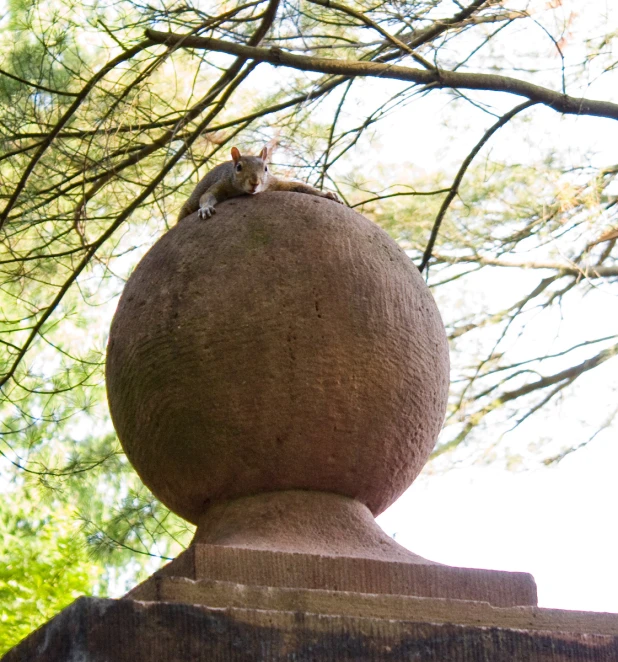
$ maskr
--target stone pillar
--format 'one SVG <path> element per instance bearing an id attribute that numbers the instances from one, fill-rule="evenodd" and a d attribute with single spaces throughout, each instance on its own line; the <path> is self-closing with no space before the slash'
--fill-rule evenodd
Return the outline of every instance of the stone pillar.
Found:
<path id="1" fill-rule="evenodd" d="M 417 269 L 383 230 L 352 210 L 328 200 L 297 193 L 271 192 L 225 201 L 208 222 L 191 215 L 161 238 L 142 260 L 127 284 L 112 325 L 108 349 L 107 382 L 111 415 L 126 454 L 147 486 L 172 510 L 198 526 L 194 540 L 185 552 L 119 601 L 82 598 L 8 654 L 6 660 L 264 660 L 618 660 L 618 618 L 537 609 L 534 579 L 528 574 L 447 567 L 418 556 L 385 535 L 373 520 L 408 488 L 426 462 L 442 424 L 446 406 L 449 366 L 446 336 L 437 308 Z"/>

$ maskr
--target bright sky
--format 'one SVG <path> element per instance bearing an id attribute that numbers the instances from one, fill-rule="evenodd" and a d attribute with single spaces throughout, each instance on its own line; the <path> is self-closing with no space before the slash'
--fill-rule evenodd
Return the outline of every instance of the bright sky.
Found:
<path id="1" fill-rule="evenodd" d="M 429 559 L 455 566 L 531 572 L 537 581 L 540 607 L 618 612 L 618 527 L 616 523 L 616 505 L 618 501 L 618 481 L 616 475 L 618 448 L 614 432 L 601 433 L 591 445 L 567 457 L 556 467 L 514 472 L 492 465 L 453 469 L 442 475 L 421 474 L 413 486 L 378 520 L 383 529 L 405 547 Z"/>
<path id="2" fill-rule="evenodd" d="M 618 612 L 618 531 L 616 512 L 618 501 L 618 433 L 615 426 L 599 434 L 593 442 L 549 469 L 529 461 L 527 470 L 509 471 L 496 463 L 457 466 L 442 474 L 431 474 L 430 467 L 394 506 L 379 518 L 380 525 L 405 547 L 430 559 L 456 566 L 532 572 L 537 582 L 541 607 Z M 534 151 L 551 147 L 566 149 L 574 164 L 608 165 L 617 161 L 618 122 L 585 118 L 563 118 L 549 110 L 535 108 L 534 136 L 538 147 L 519 139 L 514 128 L 503 129 L 492 141 L 492 158 L 526 161 L 535 157 Z M 443 127 L 436 120 L 440 102 L 435 98 L 415 104 L 389 121 L 389 131 L 379 137 L 380 153 L 375 156 L 382 163 L 402 160 L 427 170 L 463 155 L 437 149 Z M 524 446 L 542 436 L 556 447 L 583 439 L 581 432 L 590 421 L 601 421 L 598 408 L 600 400 L 615 402 L 616 359 L 585 382 L 565 408 L 562 417 L 555 409 L 509 438 L 509 444 Z M 571 327 L 560 330 L 570 336 L 596 337 L 617 331 L 618 300 L 602 286 L 590 301 L 582 303 L 578 313 L 567 318 Z M 588 97 L 616 100 L 616 76 L 603 83 L 592 78 L 581 83 Z M 467 115 L 459 121 L 472 146 L 492 120 L 479 113 Z M 618 7 L 601 0 L 585 3 L 590 19 L 602 17 L 618 19 Z M 502 111 L 519 103 L 517 97 L 502 95 L 498 105 Z M 547 337 L 537 351 L 549 351 L 552 343 Z M 460 140 L 452 148 L 464 150 L 469 147 Z M 444 315 L 448 316 L 447 301 L 440 301 Z M 563 2 L 567 9 L 577 8 L 573 2 Z M 595 36 L 591 21 L 589 36 Z"/>

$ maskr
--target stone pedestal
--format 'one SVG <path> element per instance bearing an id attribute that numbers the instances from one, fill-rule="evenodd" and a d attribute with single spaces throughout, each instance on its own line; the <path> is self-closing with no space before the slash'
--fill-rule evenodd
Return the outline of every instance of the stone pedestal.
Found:
<path id="1" fill-rule="evenodd" d="M 613 615 L 520 608 L 497 609 L 483 603 L 299 589 L 248 588 L 241 585 L 165 578 L 159 581 L 158 601 L 111 600 L 82 597 L 4 656 L 3 662 L 293 662 L 410 662 L 615 662 L 618 658 L 618 619 Z"/>
<path id="2" fill-rule="evenodd" d="M 420 564 L 338 556 L 328 556 L 228 548 L 197 543 L 193 545 L 185 552 L 150 578 L 129 592 L 128 598 L 140 600 L 159 600 L 157 591 L 162 581 L 170 579 L 201 581 L 275 588 L 341 591 L 377 595 L 396 595 L 484 602 L 499 607 L 536 605 L 536 587 L 532 576 L 527 573 L 505 572 L 453 567 L 435 564 Z"/>
<path id="3" fill-rule="evenodd" d="M 486 602 L 501 607 L 537 605 L 536 587 L 532 576 L 526 573 L 490 571 L 446 566 L 424 559 L 400 546 L 379 528 L 368 509 L 357 501 L 337 495 L 317 492 L 290 491 L 264 494 L 240 499 L 212 509 L 211 516 L 199 526 L 192 544 L 186 551 L 128 594 L 129 599 L 159 600 L 157 591 L 163 579 L 174 578 L 223 582 L 230 585 L 335 591 L 383 595 L 398 595 Z"/>
<path id="4" fill-rule="evenodd" d="M 81 598 L 6 655 L 4 662 L 153 662 L 403 660 L 453 662 L 618 661 L 618 616 L 537 609 L 535 580 L 528 574 L 454 568 L 429 561 L 400 546 L 382 532 L 373 518 L 395 501 L 420 472 L 433 447 L 445 414 L 449 367 L 446 337 L 436 306 L 416 267 L 382 230 L 353 211 L 326 199 L 297 193 L 269 192 L 222 202 L 212 220 L 187 217 L 150 250 L 127 283 L 110 332 L 107 366 L 108 397 L 113 420 L 127 456 L 151 491 L 172 510 L 198 526 L 190 548 L 120 600 Z"/>

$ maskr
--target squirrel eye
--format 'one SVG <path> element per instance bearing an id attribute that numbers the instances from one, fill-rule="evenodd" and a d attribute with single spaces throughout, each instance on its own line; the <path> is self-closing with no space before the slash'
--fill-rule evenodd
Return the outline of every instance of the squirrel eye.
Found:
<path id="1" fill-rule="evenodd" d="M 235 168 L 237 172 L 240 172 L 242 169 L 242 165 L 243 164 L 239 163 L 237 165 L 236 163 L 236 168 Z"/>
<path id="2" fill-rule="evenodd" d="M 268 168 L 266 164 L 264 169 L 266 173 L 267 171 L 268 173 Z"/>

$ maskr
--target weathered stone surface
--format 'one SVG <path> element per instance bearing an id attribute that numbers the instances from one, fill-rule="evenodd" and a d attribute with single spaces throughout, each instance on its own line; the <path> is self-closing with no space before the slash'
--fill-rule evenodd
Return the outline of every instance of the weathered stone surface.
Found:
<path id="1" fill-rule="evenodd" d="M 618 658 L 618 636 L 611 634 L 512 629 L 492 626 L 407 621 L 295 612 L 246 609 L 214 609 L 196 605 L 81 598 L 7 654 L 2 662 L 211 662 L 263 662 L 286 661 L 293 662 L 389 661 L 447 662 L 615 662 Z"/>
<path id="2" fill-rule="evenodd" d="M 382 530 L 367 507 L 358 501 L 338 494 L 305 490 L 283 490 L 243 497 L 212 505 L 198 522 L 198 527 L 192 544 L 203 543 L 226 547 L 287 552 L 298 552 L 311 555 L 336 555 L 344 557 L 357 557 L 427 564 L 434 564 L 400 545 Z"/>
<path id="3" fill-rule="evenodd" d="M 194 581 L 186 578 L 158 576 L 148 586 L 150 595 L 132 598 L 142 601 L 176 602 L 206 606 L 212 608 L 236 608 L 299 612 L 327 615 L 338 615 L 408 621 L 505 627 L 513 629 L 574 632 L 618 635 L 618 614 L 572 611 L 524 606 L 501 608 L 482 602 L 409 596 L 401 594 L 376 594 L 341 591 L 255 586 L 222 581 L 206 580 Z"/>
<path id="4" fill-rule="evenodd" d="M 296 193 L 268 192 L 254 197 L 235 198 L 218 205 L 216 217 L 205 222 L 190 216 L 161 238 L 140 263 L 125 288 L 111 329 L 107 365 L 108 396 L 114 424 L 129 458 L 147 486 L 172 510 L 196 523 L 211 504 L 264 491 L 302 489 L 338 493 L 358 500 L 378 515 L 408 487 L 426 462 L 442 423 L 445 410 L 449 370 L 446 338 L 437 308 L 416 267 L 384 231 L 354 211 L 325 199 Z"/>
<path id="5" fill-rule="evenodd" d="M 193 580 L 204 579 L 270 587 L 316 589 L 362 593 L 427 597 L 486 602 L 499 607 L 508 607 L 521 605 L 532 606 L 537 604 L 536 586 L 533 577 L 527 573 L 505 572 L 409 562 L 387 562 L 375 559 L 279 552 L 200 544 L 193 544 L 188 549 L 146 581 L 132 590 L 127 597 L 140 600 L 156 599 L 155 585 L 158 577 L 184 577 Z"/>

